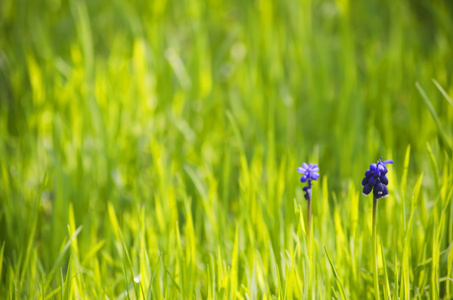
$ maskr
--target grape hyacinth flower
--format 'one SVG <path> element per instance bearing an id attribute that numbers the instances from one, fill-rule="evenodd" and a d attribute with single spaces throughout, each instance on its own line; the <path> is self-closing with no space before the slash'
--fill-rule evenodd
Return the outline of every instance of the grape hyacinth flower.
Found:
<path id="1" fill-rule="evenodd" d="M 367 196 L 373 189 L 373 194 L 374 198 L 378 199 L 389 196 L 389 194 L 387 186 L 389 182 L 386 176 L 388 171 L 386 165 L 389 164 L 393 164 L 393 160 L 382 161 L 382 156 L 376 164 L 371 164 L 369 169 L 365 173 L 365 177 L 362 181 L 363 190 L 363 194 Z"/>
<path id="2" fill-rule="evenodd" d="M 300 181 L 304 183 L 307 182 L 308 184 L 307 186 L 303 188 L 304 192 L 305 192 L 304 196 L 307 201 L 311 198 L 311 187 L 312 189 L 311 181 L 313 180 L 317 180 L 319 177 L 319 168 L 317 164 L 310 163 L 310 164 L 303 163 L 302 166 L 297 168 L 297 172 L 303 174 L 303 175 L 300 180 Z"/>
<path id="3" fill-rule="evenodd" d="M 367 196 L 373 191 L 373 236 L 374 258 L 374 276 L 375 298 L 379 300 L 378 264 L 377 257 L 377 241 L 376 222 L 377 204 L 377 200 L 384 197 L 388 197 L 389 193 L 387 186 L 389 182 L 386 176 L 388 171 L 386 165 L 393 164 L 393 160 L 382 161 L 382 156 L 379 161 L 375 164 L 371 164 L 369 168 L 365 173 L 365 177 L 362 181 L 363 190 L 363 194 Z"/>
<path id="4" fill-rule="evenodd" d="M 319 176 L 319 168 L 317 164 L 310 163 L 310 164 L 303 163 L 302 166 L 297 168 L 297 172 L 302 174 L 300 181 L 304 183 L 307 182 L 308 185 L 303 188 L 304 192 L 305 192 L 304 196 L 307 201 L 307 223 L 308 241 L 310 245 L 311 245 L 311 238 L 310 240 L 311 232 L 311 200 L 312 190 L 311 192 L 312 184 L 312 180 L 318 180 Z M 311 246 L 309 248 L 311 249 Z"/>

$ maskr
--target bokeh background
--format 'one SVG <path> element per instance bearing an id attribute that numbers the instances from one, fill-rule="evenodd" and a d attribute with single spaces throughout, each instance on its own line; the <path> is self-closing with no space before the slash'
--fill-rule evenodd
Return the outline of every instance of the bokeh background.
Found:
<path id="1" fill-rule="evenodd" d="M 452 297 L 452 185 L 453 83 L 453 1 L 427 1 L 269 0 L 237 1 L 160 0 L 154 1 L 2 0 L 0 6 L 0 293 L 12 299 L 45 297 L 94 299 L 107 297 L 144 298 L 341 298 L 338 283 L 322 246 L 329 252 L 347 297 L 358 299 L 372 296 L 371 219 L 372 199 L 361 195 L 361 180 L 368 165 L 381 157 L 396 161 L 390 169 L 390 196 L 379 203 L 378 234 L 382 237 L 380 271 L 383 297 Z M 308 254 L 305 238 L 306 206 L 296 169 L 303 161 L 319 163 L 321 175 L 313 190 L 313 255 Z"/>

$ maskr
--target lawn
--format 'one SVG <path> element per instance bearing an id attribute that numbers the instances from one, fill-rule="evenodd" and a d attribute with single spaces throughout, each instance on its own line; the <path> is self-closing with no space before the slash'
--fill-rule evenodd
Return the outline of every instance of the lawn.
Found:
<path id="1" fill-rule="evenodd" d="M 1 0 L 0 5 L 0 299 L 372 299 L 453 299 L 453 58 L 453 2 L 446 0 L 395 1 L 301 0 L 203 0 L 107 0 Z M 381 158 L 395 161 L 387 166 L 389 196 L 377 200 L 376 237 L 373 228 L 373 196 L 362 195 L 364 172 Z M 311 220 L 308 228 L 308 209 L 298 168 L 305 162 L 318 164 L 320 177 L 312 183 Z"/>

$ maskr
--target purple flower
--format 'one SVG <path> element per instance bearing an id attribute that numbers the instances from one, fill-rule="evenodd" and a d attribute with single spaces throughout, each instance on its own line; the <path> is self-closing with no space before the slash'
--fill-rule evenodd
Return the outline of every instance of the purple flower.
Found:
<path id="1" fill-rule="evenodd" d="M 304 192 L 305 192 L 304 196 L 307 201 L 311 196 L 311 181 L 314 180 L 318 180 L 319 176 L 319 168 L 317 164 L 310 163 L 310 164 L 303 163 L 302 166 L 297 168 L 297 172 L 303 175 L 302 176 L 300 180 L 302 183 L 307 182 L 308 184 L 307 186 L 303 188 Z"/>
<path id="2" fill-rule="evenodd" d="M 386 176 L 388 171 L 386 165 L 389 164 L 393 164 L 393 160 L 382 161 L 382 156 L 379 161 L 375 164 L 371 164 L 369 169 L 365 173 L 365 178 L 362 180 L 363 192 L 364 195 L 369 195 L 373 190 L 373 194 L 376 199 L 387 197 L 389 193 L 387 186 L 389 182 Z"/>

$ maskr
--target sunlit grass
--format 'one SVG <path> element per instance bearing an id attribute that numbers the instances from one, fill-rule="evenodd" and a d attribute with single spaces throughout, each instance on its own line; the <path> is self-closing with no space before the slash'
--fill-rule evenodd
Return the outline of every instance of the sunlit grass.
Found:
<path id="1" fill-rule="evenodd" d="M 385 299 L 432 299 L 453 297 L 453 254 L 450 250 L 453 239 L 453 165 L 452 46 L 453 26 L 450 3 L 445 1 L 353 2 L 341 1 L 148 1 L 42 1 L 34 2 L 2 0 L 0 10 L 0 299 L 112 299 L 121 298 L 144 299 L 258 299 L 372 299 L 376 293 L 373 280 L 375 258 L 372 231 L 373 200 L 362 195 L 361 181 L 370 162 L 382 156 L 395 162 L 389 169 L 390 196 L 378 201 L 377 258 L 379 295 Z M 311 239 L 307 239 L 307 206 L 296 169 L 304 160 L 320 164 L 321 175 L 312 194 Z"/>

